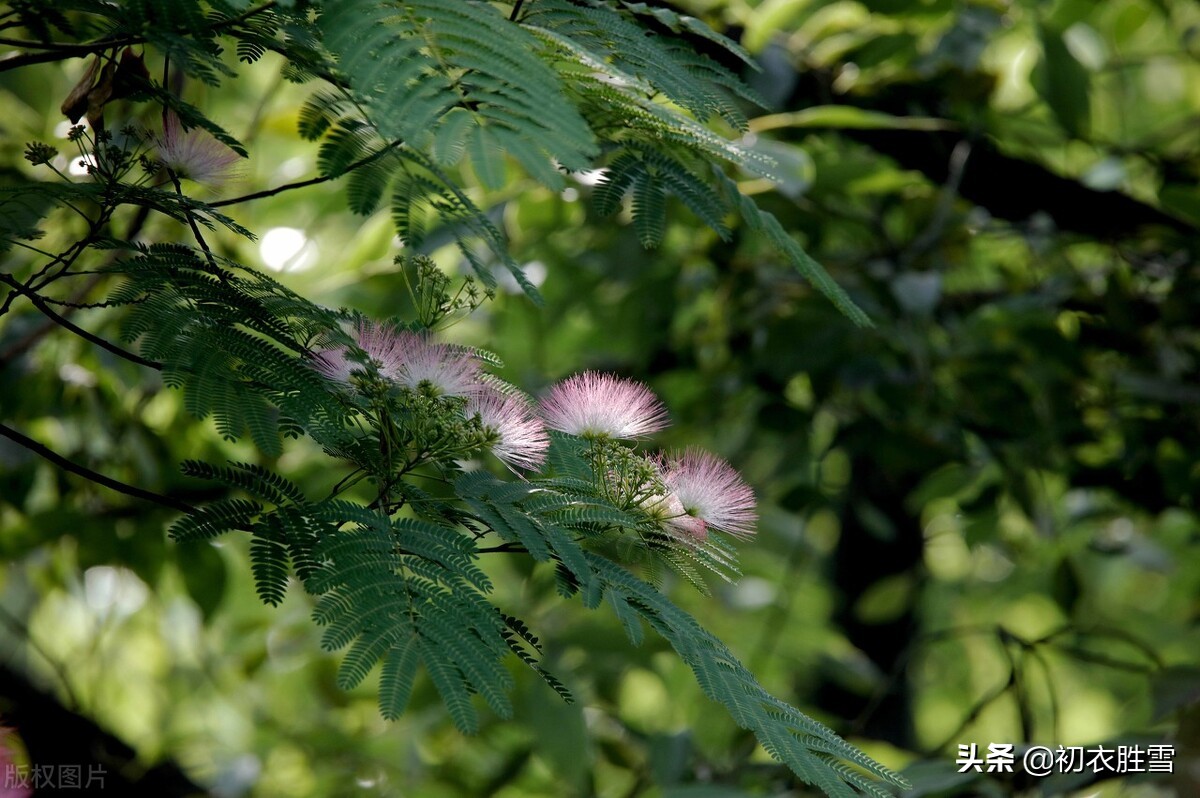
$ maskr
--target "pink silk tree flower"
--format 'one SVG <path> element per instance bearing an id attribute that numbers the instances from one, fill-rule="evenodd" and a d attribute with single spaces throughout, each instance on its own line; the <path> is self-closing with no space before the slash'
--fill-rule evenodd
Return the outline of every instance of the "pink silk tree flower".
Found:
<path id="1" fill-rule="evenodd" d="M 722 459 L 704 451 L 689 448 L 680 455 L 664 460 L 662 473 L 665 486 L 677 497 L 689 517 L 717 530 L 739 537 L 747 537 L 754 534 L 757 515 L 755 510 L 756 502 L 754 494 L 735 469 Z"/>
<path id="2" fill-rule="evenodd" d="M 554 385 L 541 403 L 542 416 L 550 428 L 585 438 L 602 438 L 633 439 L 645 436 L 662 429 L 668 425 L 666 409 L 649 388 L 643 384 L 611 375 L 588 371 L 568 378 Z"/>
<path id="3" fill-rule="evenodd" d="M 654 493 L 641 500 L 638 504 L 650 519 L 656 522 L 675 538 L 690 542 L 703 542 L 707 537 L 707 526 L 704 521 L 696 517 L 689 515 L 678 496 L 669 490 L 665 493 Z"/>
<path id="4" fill-rule="evenodd" d="M 348 347 L 342 346 L 336 346 L 317 353 L 312 357 L 310 363 L 314 369 L 327 378 L 334 381 L 349 384 L 352 372 L 361 366 L 348 357 L 350 351 Z"/>
<path id="5" fill-rule="evenodd" d="M 407 332 L 398 332 L 392 328 L 367 321 L 360 321 L 355 336 L 357 344 L 370 358 L 376 365 L 381 375 L 392 380 L 399 380 L 400 373 L 404 360 L 404 351 L 412 346 L 410 339 L 416 337 Z"/>
<path id="6" fill-rule="evenodd" d="M 390 328 L 364 321 L 359 323 L 355 336 L 356 345 L 368 355 L 385 377 L 396 378 L 401 360 L 400 350 L 401 336 Z M 356 370 L 363 370 L 365 366 L 351 357 L 351 348 L 338 344 L 315 354 L 310 364 L 321 374 L 334 381 L 349 384 L 351 375 Z"/>
<path id="7" fill-rule="evenodd" d="M 470 353 L 457 348 L 432 342 L 425 336 L 409 332 L 401 332 L 396 335 L 395 361 L 383 364 L 381 372 L 402 386 L 417 389 L 423 384 L 428 384 L 440 396 L 470 397 L 482 391 L 479 361 Z"/>
<path id="8" fill-rule="evenodd" d="M 199 183 L 215 183 L 234 176 L 236 172 L 234 165 L 241 159 L 238 154 L 203 130 L 195 129 L 185 132 L 178 117 L 173 113 L 167 113 L 164 118 L 163 133 L 156 138 L 157 159 L 178 177 L 192 180 Z"/>
<path id="9" fill-rule="evenodd" d="M 423 335 L 362 320 L 355 331 L 355 345 L 365 353 L 380 375 L 398 385 L 416 390 L 424 383 L 429 386 L 439 396 L 470 397 L 482 390 L 478 360 L 470 353 L 452 346 L 434 343 Z M 351 373 L 365 368 L 352 357 L 350 347 L 333 346 L 316 354 L 311 361 L 314 368 L 331 380 L 349 384 Z"/>
<path id="10" fill-rule="evenodd" d="M 468 418 L 478 414 L 483 425 L 497 434 L 498 440 L 491 448 L 493 454 L 511 468 L 537 470 L 544 462 L 549 444 L 549 439 L 542 421 L 535 416 L 528 402 L 517 396 L 507 396 L 494 390 L 488 390 L 471 396 L 464 411 Z"/>

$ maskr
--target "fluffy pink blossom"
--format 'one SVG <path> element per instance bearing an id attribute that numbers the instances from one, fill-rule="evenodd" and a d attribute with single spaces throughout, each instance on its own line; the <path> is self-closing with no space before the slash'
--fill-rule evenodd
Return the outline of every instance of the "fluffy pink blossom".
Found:
<path id="1" fill-rule="evenodd" d="M 633 439 L 653 433 L 667 426 L 668 420 L 665 408 L 649 388 L 640 383 L 606 374 L 588 371 L 568 378 L 554 385 L 541 403 L 541 412 L 549 428 L 583 437 L 609 437 L 621 439 Z"/>
<path id="2" fill-rule="evenodd" d="M 349 358 L 350 349 L 345 346 L 337 346 L 321 351 L 314 355 L 311 361 L 312 367 L 324 376 L 331 380 L 348 384 L 353 371 L 361 366 Z"/>
<path id="3" fill-rule="evenodd" d="M 707 526 L 705 522 L 688 514 L 678 496 L 668 489 L 666 493 L 653 493 L 640 500 L 639 505 L 649 518 L 664 527 L 666 531 L 678 538 L 691 542 L 704 541 L 707 537 Z"/>
<path id="4" fill-rule="evenodd" d="M 408 332 L 400 332 L 397 337 L 395 365 L 386 364 L 382 372 L 402 386 L 416 389 L 423 383 L 430 384 L 439 395 L 447 396 L 469 397 L 479 393 L 481 389 L 479 361 L 470 353 L 449 345 L 434 343 L 424 336 Z"/>
<path id="5" fill-rule="evenodd" d="M 381 325 L 376 325 L 368 321 L 360 321 L 356 331 L 356 343 L 370 358 L 376 365 L 381 375 L 390 379 L 397 380 L 405 357 L 405 351 L 413 346 L 409 338 L 415 338 L 412 333 L 398 332 L 393 328 Z"/>
<path id="6" fill-rule="evenodd" d="M 157 159 L 180 178 L 186 178 L 201 183 L 214 183 L 235 175 L 234 165 L 241 159 L 239 155 L 204 131 L 197 129 L 184 131 L 178 117 L 171 112 L 165 115 L 163 134 L 156 139 Z"/>
<path id="7" fill-rule="evenodd" d="M 392 329 L 367 322 L 360 322 L 355 333 L 355 341 L 358 347 L 367 354 L 384 376 L 393 376 L 399 365 L 400 336 Z M 332 380 L 348 384 L 352 373 L 356 370 L 363 370 L 363 365 L 352 357 L 351 349 L 347 346 L 337 345 L 317 353 L 312 360 L 312 366 L 320 373 Z"/>
<path id="8" fill-rule="evenodd" d="M 468 418 L 478 414 L 484 426 L 494 431 L 499 440 L 492 448 L 492 452 L 502 461 L 511 467 L 535 470 L 544 462 L 549 442 L 543 423 L 534 415 L 528 402 L 518 396 L 506 396 L 493 389 L 471 396 L 465 409 Z"/>
<path id="9" fill-rule="evenodd" d="M 381 376 L 399 385 L 415 389 L 427 382 L 439 395 L 465 397 L 478 393 L 481 389 L 478 361 L 471 354 L 451 346 L 435 343 L 422 335 L 364 321 L 359 324 L 355 333 L 355 345 L 366 354 Z M 318 353 L 312 360 L 313 367 L 330 379 L 348 384 L 352 371 L 364 368 L 351 357 L 351 350 L 344 346 L 335 346 Z"/>
<path id="10" fill-rule="evenodd" d="M 708 527 L 740 537 L 752 535 L 757 518 L 754 493 L 733 467 L 719 457 L 703 451 L 689 448 L 679 455 L 664 460 L 662 466 L 663 483 L 680 502 L 688 517 L 679 517 L 669 523 L 696 538 L 702 539 L 706 536 Z"/>

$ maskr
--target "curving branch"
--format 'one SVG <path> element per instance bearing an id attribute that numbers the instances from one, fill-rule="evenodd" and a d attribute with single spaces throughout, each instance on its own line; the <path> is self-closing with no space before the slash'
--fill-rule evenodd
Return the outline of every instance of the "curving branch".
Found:
<path id="1" fill-rule="evenodd" d="M 82 43 L 68 42 L 41 42 L 7 38 L 0 38 L 0 44 L 28 49 L 34 49 L 42 51 L 22 53 L 6 59 L 0 59 L 0 72 L 6 71 L 36 64 L 58 61 L 78 57 L 85 57 L 109 50 L 146 43 L 147 39 L 143 36 L 124 36 Z M 213 33 L 232 27 L 269 10 L 277 5 L 277 0 L 269 0 L 263 4 L 230 18 L 216 22 L 208 29 Z"/>
<path id="2" fill-rule="evenodd" d="M 34 307 L 54 323 L 82 338 L 122 358 L 143 366 L 161 371 L 164 365 L 140 356 L 123 348 L 80 327 L 53 309 L 41 295 L 23 285 L 9 275 L 0 275 L 0 281 L 10 286 L 15 294 L 23 295 L 29 298 Z M 6 363 L 9 356 L 6 352 L 5 358 L 0 361 L 0 367 Z"/>
<path id="3" fill-rule="evenodd" d="M 282 185 L 272 188 L 222 200 L 206 203 L 210 208 L 219 208 L 263 198 L 274 196 L 288 191 L 316 185 L 338 179 L 357 169 L 372 163 L 403 144 L 403 140 L 397 139 L 384 147 L 350 164 L 342 171 L 333 175 L 326 175 Z"/>
<path id="4" fill-rule="evenodd" d="M 197 508 L 183 501 L 124 483 L 106 476 L 74 462 L 50 449 L 44 445 L 3 424 L 0 424 L 0 436 L 5 437 L 64 470 L 75 474 L 116 492 L 170 509 L 185 513 L 195 513 Z"/>

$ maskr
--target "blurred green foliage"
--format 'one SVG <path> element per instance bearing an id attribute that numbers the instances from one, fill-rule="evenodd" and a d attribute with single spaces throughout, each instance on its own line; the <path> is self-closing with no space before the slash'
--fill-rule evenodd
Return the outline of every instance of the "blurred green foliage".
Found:
<path id="1" fill-rule="evenodd" d="M 1186 0 L 959 2 L 952 0 L 694 0 L 677 4 L 740 39 L 763 67 L 749 79 L 773 107 L 750 124 L 750 144 L 781 163 L 778 185 L 747 174 L 743 184 L 835 277 L 876 324 L 866 331 L 845 320 L 756 235 L 739 229 L 727 243 L 686 215 L 674 214 L 659 249 L 644 251 L 626 213 L 599 219 L 589 206 L 590 179 L 555 193 L 512 172 L 498 191 L 475 186 L 473 198 L 501 222 L 546 305 L 534 308 L 514 285 L 448 335 L 495 350 L 510 364 L 505 377 L 531 391 L 583 367 L 616 369 L 649 382 L 673 411 L 664 444 L 703 444 L 729 458 L 758 490 L 763 519 L 757 540 L 742 547 L 743 579 L 704 598 L 679 589 L 671 595 L 733 649 L 774 693 L 816 714 L 887 765 L 906 769 L 920 796 L 1200 794 L 1200 527 L 1195 500 L 1200 493 L 1200 266 L 1200 8 Z M 475 739 L 455 733 L 429 683 L 420 682 L 409 714 L 394 724 L 378 719 L 371 685 L 345 695 L 334 686 L 336 659 L 319 652 L 308 599 L 295 590 L 273 611 L 255 599 L 244 543 L 169 545 L 163 532 L 171 514 L 104 492 L 0 440 L 0 649 L 3 661 L 134 747 L 140 764 L 171 760 L 218 795 L 653 796 L 808 795 L 698 692 L 687 669 L 656 640 L 631 649 L 617 621 L 556 601 L 552 574 L 517 560 L 485 562 L 499 593 L 551 642 L 546 661 L 580 699 L 564 706 L 532 674 L 516 668 L 515 719 L 488 719 Z M 36 313 L 18 312 L 0 328 L 2 415 L 72 459 L 118 479 L 192 501 L 213 498 L 173 469 L 183 458 L 254 459 L 258 454 L 189 419 L 155 375 L 46 328 Z M 222 253 L 273 269 L 303 295 L 382 317 L 402 312 L 405 294 L 386 210 L 362 219 L 349 214 L 334 182 L 229 209 L 261 242 L 216 238 Z M 188 86 L 189 98 L 242 138 L 253 156 L 231 194 L 311 176 L 318 152 L 295 134 L 303 91 L 262 67 L 217 90 Z M 958 743 L 1109 744 L 1166 740 L 1177 748 L 1174 775 L 1041 780 L 954 772 Z M 61 142 L 67 126 L 56 112 L 82 65 L 5 74 L 0 164 L 19 172 L 26 140 Z M 290 446 L 275 465 L 317 485 L 308 451 Z M 452 241 L 431 236 L 424 248 L 449 272 L 465 269 Z M 79 311 L 84 327 L 113 332 L 112 313 Z M 79 233 L 66 221 L 50 235 L 67 242 Z M 181 236 L 166 222 L 146 236 Z"/>

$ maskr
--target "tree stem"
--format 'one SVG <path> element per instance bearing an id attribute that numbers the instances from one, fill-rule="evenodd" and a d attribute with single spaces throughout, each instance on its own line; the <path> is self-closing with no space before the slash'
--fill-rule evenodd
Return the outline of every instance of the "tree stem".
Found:
<path id="1" fill-rule="evenodd" d="M 119 493 L 184 513 L 195 513 L 196 507 L 177 499 L 123 483 L 76 463 L 57 453 L 40 443 L 3 424 L 0 424 L 0 435 L 9 439 L 66 471 L 73 473 L 97 484 Z"/>

